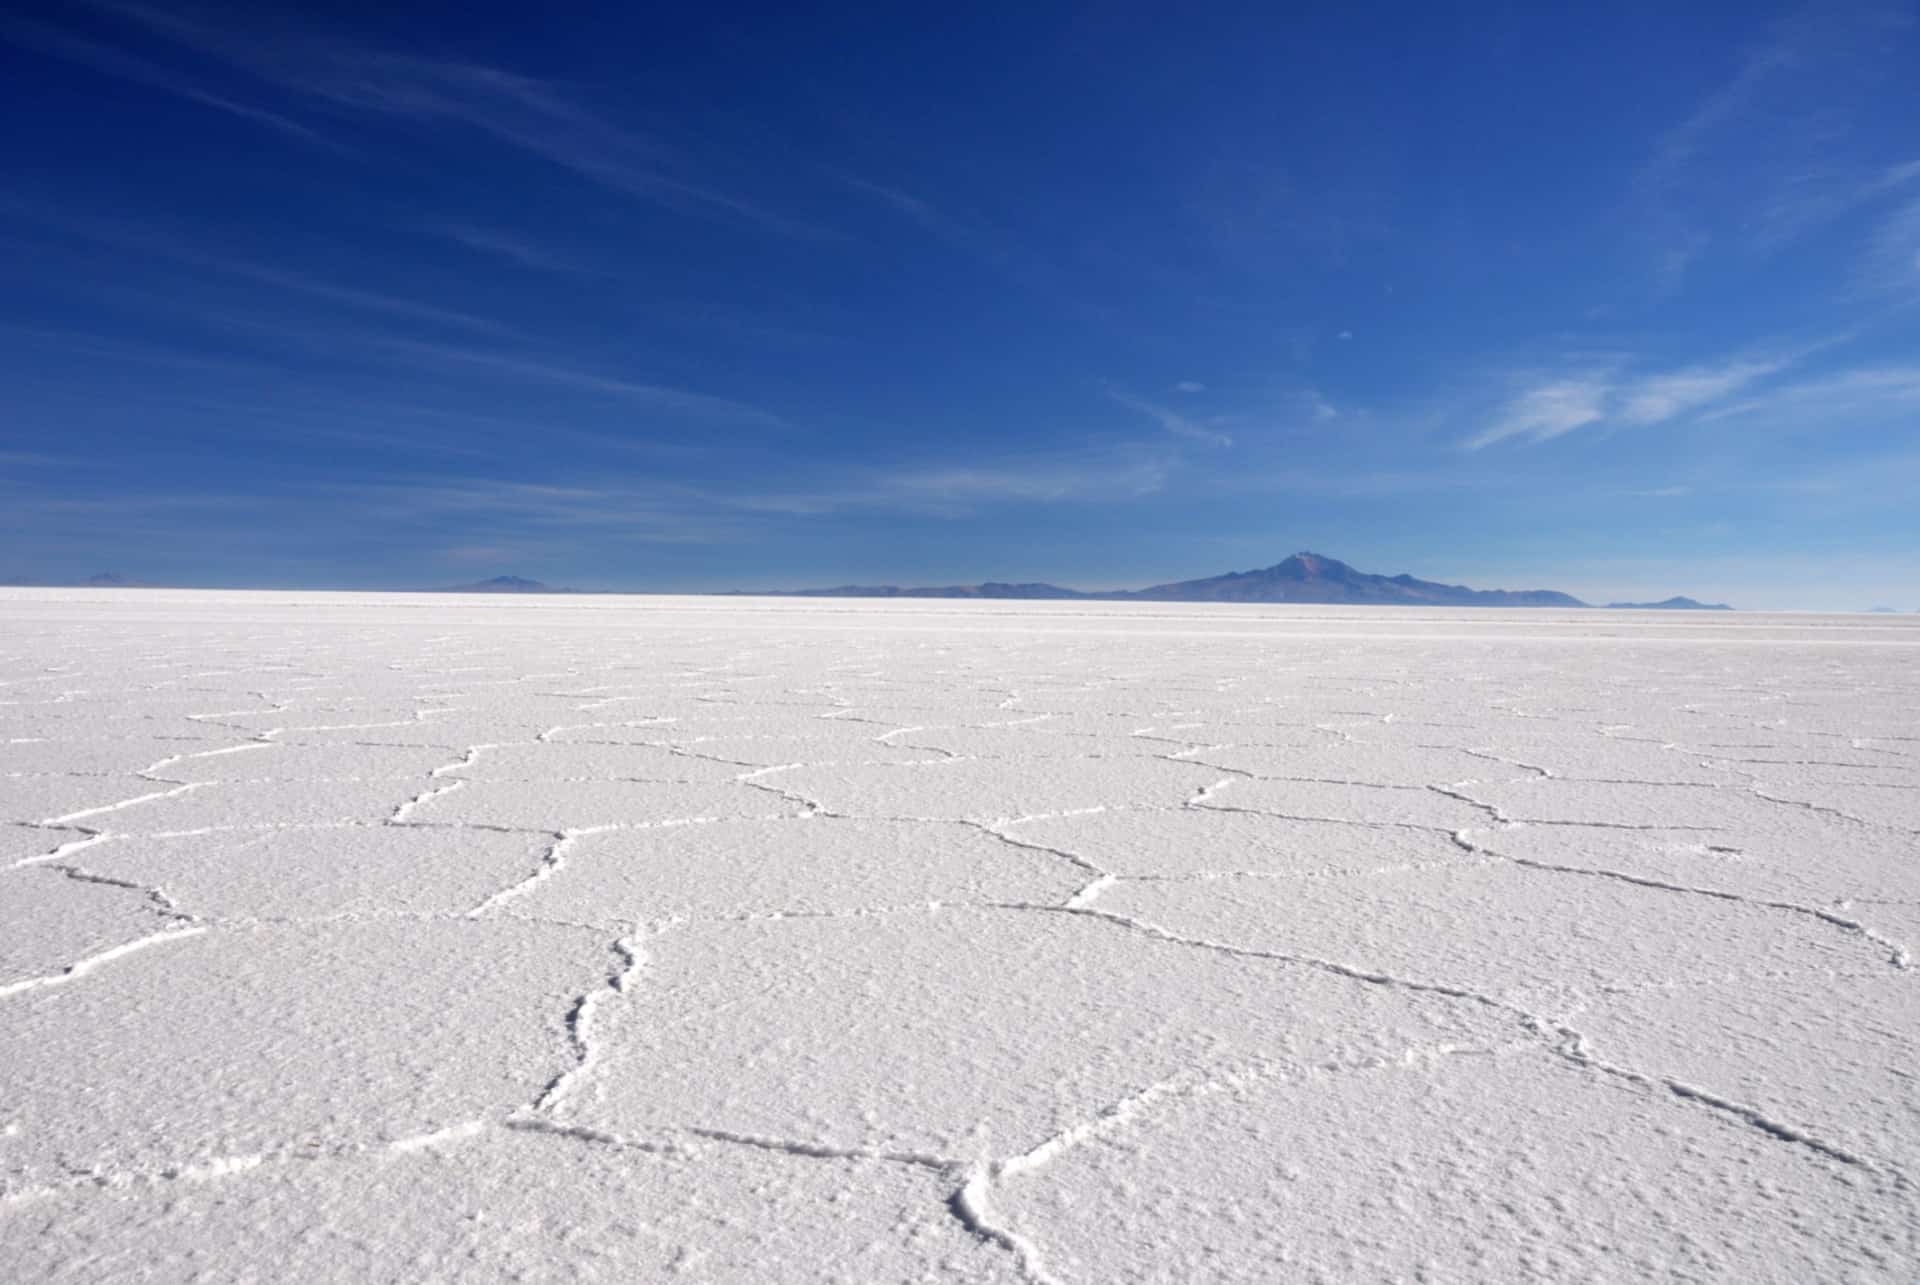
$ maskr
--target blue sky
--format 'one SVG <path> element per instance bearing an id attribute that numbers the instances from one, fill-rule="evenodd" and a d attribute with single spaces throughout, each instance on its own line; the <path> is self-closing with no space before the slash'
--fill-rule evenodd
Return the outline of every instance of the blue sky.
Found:
<path id="1" fill-rule="evenodd" d="M 0 576 L 126 575 L 213 585 L 420 587 L 509 572 L 577 586 L 679 589 L 1043 578 L 1083 586 L 1133 585 L 1269 564 L 1304 546 L 1380 571 L 1610 598 L 1687 592 L 1756 607 L 1920 608 L 1920 6 L 1336 6 L 902 6 L 821 16 L 780 8 L 345 6 L 191 8 L 68 0 L 0 14 L 0 111 L 8 123 L 0 237 Z"/>

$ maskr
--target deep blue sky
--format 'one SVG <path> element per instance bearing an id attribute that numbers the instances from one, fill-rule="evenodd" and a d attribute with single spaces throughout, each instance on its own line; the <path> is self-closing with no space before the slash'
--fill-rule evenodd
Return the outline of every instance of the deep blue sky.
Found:
<path id="1" fill-rule="evenodd" d="M 511 572 L 579 586 L 671 589 L 1042 578 L 1086 586 L 1136 584 L 1268 564 L 1306 546 L 1374 570 L 1607 597 L 1698 593 L 1753 606 L 1920 607 L 1920 5 L 1500 6 L 888 6 L 820 18 L 805 7 L 358 5 L 182 7 L 67 1 L 0 12 L 0 576 L 125 574 L 204 584 L 423 586 Z"/>

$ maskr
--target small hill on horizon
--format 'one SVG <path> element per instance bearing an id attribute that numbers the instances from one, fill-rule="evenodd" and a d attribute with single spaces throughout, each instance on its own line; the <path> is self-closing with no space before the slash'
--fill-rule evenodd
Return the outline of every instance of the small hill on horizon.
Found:
<path id="1" fill-rule="evenodd" d="M 576 592 L 570 589 L 553 587 L 539 581 L 510 575 L 501 575 L 486 580 L 460 585 L 432 589 L 426 592 L 484 594 L 554 594 Z"/>
<path id="2" fill-rule="evenodd" d="M 1635 610 L 1689 610 L 1730 611 L 1735 609 L 1727 604 L 1708 604 L 1683 596 L 1674 596 L 1662 601 L 1645 603 L 1617 602 L 1607 604 L 1608 609 Z"/>

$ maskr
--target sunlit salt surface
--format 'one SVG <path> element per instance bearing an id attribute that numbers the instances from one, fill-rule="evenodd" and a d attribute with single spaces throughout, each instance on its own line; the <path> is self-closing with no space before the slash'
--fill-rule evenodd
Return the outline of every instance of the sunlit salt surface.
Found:
<path id="1" fill-rule="evenodd" d="M 11 1280 L 1203 1281 L 1514 1280 L 1912 1281 L 1920 1271 L 1920 995 L 1908 943 L 1920 943 L 1920 619 L 1841 617 L 571 597 L 525 598 L 7 590 L 0 611 L 0 1274 Z"/>

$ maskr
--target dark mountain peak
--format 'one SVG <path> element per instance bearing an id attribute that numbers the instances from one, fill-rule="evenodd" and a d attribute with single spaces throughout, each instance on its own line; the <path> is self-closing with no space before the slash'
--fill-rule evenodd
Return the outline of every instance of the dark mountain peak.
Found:
<path id="1" fill-rule="evenodd" d="M 1308 551 L 1302 551 L 1291 555 L 1263 573 L 1274 577 L 1301 581 L 1328 580 L 1343 582 L 1349 581 L 1357 574 L 1352 567 L 1336 559 Z"/>

